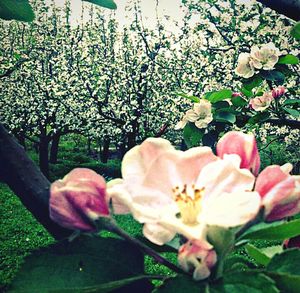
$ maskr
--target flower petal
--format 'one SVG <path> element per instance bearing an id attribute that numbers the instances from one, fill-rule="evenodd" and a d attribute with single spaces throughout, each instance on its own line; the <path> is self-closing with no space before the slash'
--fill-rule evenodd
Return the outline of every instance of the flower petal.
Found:
<path id="1" fill-rule="evenodd" d="M 145 225 L 144 223 L 143 232 L 144 236 L 153 243 L 157 244 L 158 245 L 162 245 L 170 241 L 175 237 L 176 233 L 176 232 L 173 231 L 165 228 L 158 224 L 154 224 L 146 223 Z"/>
<path id="2" fill-rule="evenodd" d="M 206 204 L 201 217 L 203 217 L 208 225 L 215 225 L 225 227 L 235 227 L 246 223 L 254 218 L 257 214 L 260 208 L 260 197 L 257 192 L 253 192 L 237 191 L 239 192 L 228 193 L 224 193 L 219 196 L 214 198 L 210 198 Z"/>

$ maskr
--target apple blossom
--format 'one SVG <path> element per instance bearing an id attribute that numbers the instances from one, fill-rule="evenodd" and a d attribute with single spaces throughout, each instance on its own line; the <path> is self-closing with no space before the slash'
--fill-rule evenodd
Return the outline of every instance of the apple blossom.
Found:
<path id="1" fill-rule="evenodd" d="M 242 225 L 255 217 L 260 207 L 260 198 L 257 192 L 251 192 L 254 182 L 254 177 L 248 169 L 240 169 L 241 158 L 236 155 L 228 155 L 222 159 L 214 155 L 211 149 L 207 147 L 200 147 L 192 148 L 184 152 L 175 149 L 167 140 L 160 138 L 150 138 L 128 151 L 124 157 L 122 164 L 122 179 L 113 180 L 108 187 L 108 193 L 113 201 L 117 201 L 119 210 L 121 205 L 126 206 L 124 210 L 129 209 L 135 219 L 144 225 L 143 231 L 146 238 L 155 243 L 161 245 L 169 241 L 178 233 L 189 239 L 201 239 L 205 237 L 206 225 L 218 225 L 224 227 L 233 227 Z"/>
<path id="2" fill-rule="evenodd" d="M 219 141 L 216 148 L 217 154 L 221 159 L 228 154 L 236 154 L 240 156 L 241 160 L 240 168 L 245 168 L 250 170 L 254 175 L 258 175 L 259 170 L 260 166 L 260 158 L 255 138 L 253 134 L 245 134 L 241 132 L 236 131 L 232 131 L 225 134 Z"/>
<path id="3" fill-rule="evenodd" d="M 211 110 L 211 103 L 204 99 L 200 99 L 199 103 L 195 103 L 193 109 L 188 110 L 181 121 L 175 126 L 175 129 L 180 129 L 184 128 L 187 122 L 191 122 L 196 124 L 194 125 L 199 128 L 206 128 L 208 125 L 213 119 L 212 113 Z"/>
<path id="4" fill-rule="evenodd" d="M 255 71 L 250 59 L 250 54 L 248 53 L 241 53 L 238 58 L 238 64 L 235 70 L 235 73 L 239 76 L 246 78 L 249 78 L 253 76 L 255 72 Z"/>
<path id="5" fill-rule="evenodd" d="M 58 180 L 52 183 L 50 191 L 50 216 L 53 221 L 66 228 L 76 230 L 91 232 L 95 230 L 94 221 L 101 217 L 105 217 L 109 216 L 108 200 L 106 193 L 106 186 L 104 178 L 96 173 L 92 170 L 83 168 L 78 168 L 73 170 L 61 180 Z"/>
<path id="6" fill-rule="evenodd" d="M 252 99 L 251 98 L 249 103 L 253 110 L 254 109 L 256 111 L 263 111 L 267 109 L 270 105 L 273 99 L 274 99 L 272 93 L 270 92 L 266 92 L 268 93 L 264 93 L 263 96 L 256 97 Z"/>
<path id="7" fill-rule="evenodd" d="M 253 66 L 258 69 L 268 70 L 272 70 L 278 61 L 281 54 L 279 50 L 277 49 L 273 43 L 269 43 L 261 46 L 261 49 L 257 46 L 253 46 L 251 49 L 250 57 Z"/>
<path id="8" fill-rule="evenodd" d="M 259 175 L 256 181 L 255 189 L 260 195 L 262 199 L 262 204 L 265 209 L 265 216 L 268 221 L 272 221 L 282 219 L 286 217 L 294 215 L 300 212 L 300 176 L 293 176 L 289 174 L 292 169 L 292 165 L 288 163 L 282 166 L 275 165 L 266 167 Z"/>
<path id="9" fill-rule="evenodd" d="M 194 239 L 190 240 L 179 248 L 178 258 L 178 262 L 181 267 L 187 272 L 193 271 L 193 278 L 196 280 L 202 280 L 208 278 L 210 275 L 212 267 L 216 264 L 217 260 L 217 253 L 213 250 L 213 246 L 207 242 L 202 240 Z"/>

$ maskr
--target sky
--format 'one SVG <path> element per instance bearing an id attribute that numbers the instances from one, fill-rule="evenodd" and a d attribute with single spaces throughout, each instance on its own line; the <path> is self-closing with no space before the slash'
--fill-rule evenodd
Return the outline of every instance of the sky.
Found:
<path id="1" fill-rule="evenodd" d="M 159 0 L 158 11 L 159 16 L 161 17 L 165 15 L 169 16 L 170 20 L 181 22 L 184 14 L 184 10 L 181 6 L 181 0 Z M 145 27 L 153 28 L 155 23 L 156 15 L 155 6 L 156 8 L 156 0 L 141 0 L 141 5 L 143 20 Z M 121 26 L 128 23 L 130 21 L 126 17 L 126 13 L 130 17 L 131 13 L 125 11 L 126 4 L 130 1 L 127 0 L 114 0 L 117 5 L 117 10 L 115 11 L 116 17 Z M 81 20 L 82 0 L 71 0 L 71 6 L 72 12 L 71 17 L 71 21 L 74 25 Z M 57 6 L 62 7 L 64 6 L 65 0 L 54 0 Z M 92 4 L 84 2 L 84 7 L 88 9 Z M 53 0 L 46 0 L 46 3 L 50 4 Z M 108 14 L 110 12 L 106 9 Z"/>

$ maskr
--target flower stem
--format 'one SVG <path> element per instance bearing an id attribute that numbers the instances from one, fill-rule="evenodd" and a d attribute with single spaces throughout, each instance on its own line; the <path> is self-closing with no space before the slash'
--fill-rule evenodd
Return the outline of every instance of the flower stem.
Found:
<path id="1" fill-rule="evenodd" d="M 154 250 L 149 247 L 140 241 L 126 233 L 124 230 L 117 226 L 115 220 L 111 218 L 104 219 L 106 220 L 101 221 L 102 227 L 108 231 L 112 232 L 116 234 L 122 238 L 138 248 L 144 253 L 152 257 L 154 260 L 160 264 L 165 266 L 177 273 L 184 274 L 188 274 L 181 269 L 181 268 L 169 261 L 165 258 L 163 257 Z"/>

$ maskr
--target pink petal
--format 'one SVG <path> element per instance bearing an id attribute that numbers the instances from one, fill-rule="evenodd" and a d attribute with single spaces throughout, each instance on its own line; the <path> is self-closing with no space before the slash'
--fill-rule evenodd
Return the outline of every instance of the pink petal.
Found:
<path id="1" fill-rule="evenodd" d="M 158 245 L 162 245 L 170 241 L 175 237 L 176 233 L 176 232 L 166 229 L 158 224 L 154 224 L 146 223 L 143 228 L 143 233 L 146 238 L 153 243 L 154 243 Z"/>
<path id="2" fill-rule="evenodd" d="M 225 154 L 238 154 L 241 158 L 241 162 L 240 167 L 248 169 L 252 171 L 254 175 L 257 175 L 260 167 L 260 159 L 255 138 L 252 134 L 245 134 L 241 132 L 232 131 L 225 134 L 219 141 L 217 145 L 217 155 L 221 158 L 223 158 Z"/>
<path id="3" fill-rule="evenodd" d="M 122 175 L 123 179 L 127 181 L 131 181 L 135 184 L 139 183 L 143 178 L 152 162 L 157 159 L 158 156 L 167 151 L 175 149 L 174 148 L 169 141 L 161 138 L 148 138 L 140 145 L 136 146 L 127 152 L 124 157 L 122 163 Z"/>
<path id="4" fill-rule="evenodd" d="M 223 160 L 219 160 L 211 163 L 205 166 L 201 171 L 196 183 L 196 187 L 205 187 L 204 196 L 209 198 L 216 197 L 225 192 L 229 193 L 241 191 L 248 191 L 252 190 L 254 183 L 254 177 L 249 170 L 239 168 L 240 158 L 236 155 L 226 155 Z"/>
<path id="5" fill-rule="evenodd" d="M 190 185 L 194 184 L 201 170 L 208 164 L 218 159 L 208 147 L 195 147 L 197 148 L 192 148 L 184 152 L 176 150 L 166 152 L 161 155 L 153 162 L 144 179 L 143 184 L 145 187 L 153 189 L 159 189 L 163 193 L 173 197 L 172 189 L 177 186 L 181 186 L 184 184 Z"/>

